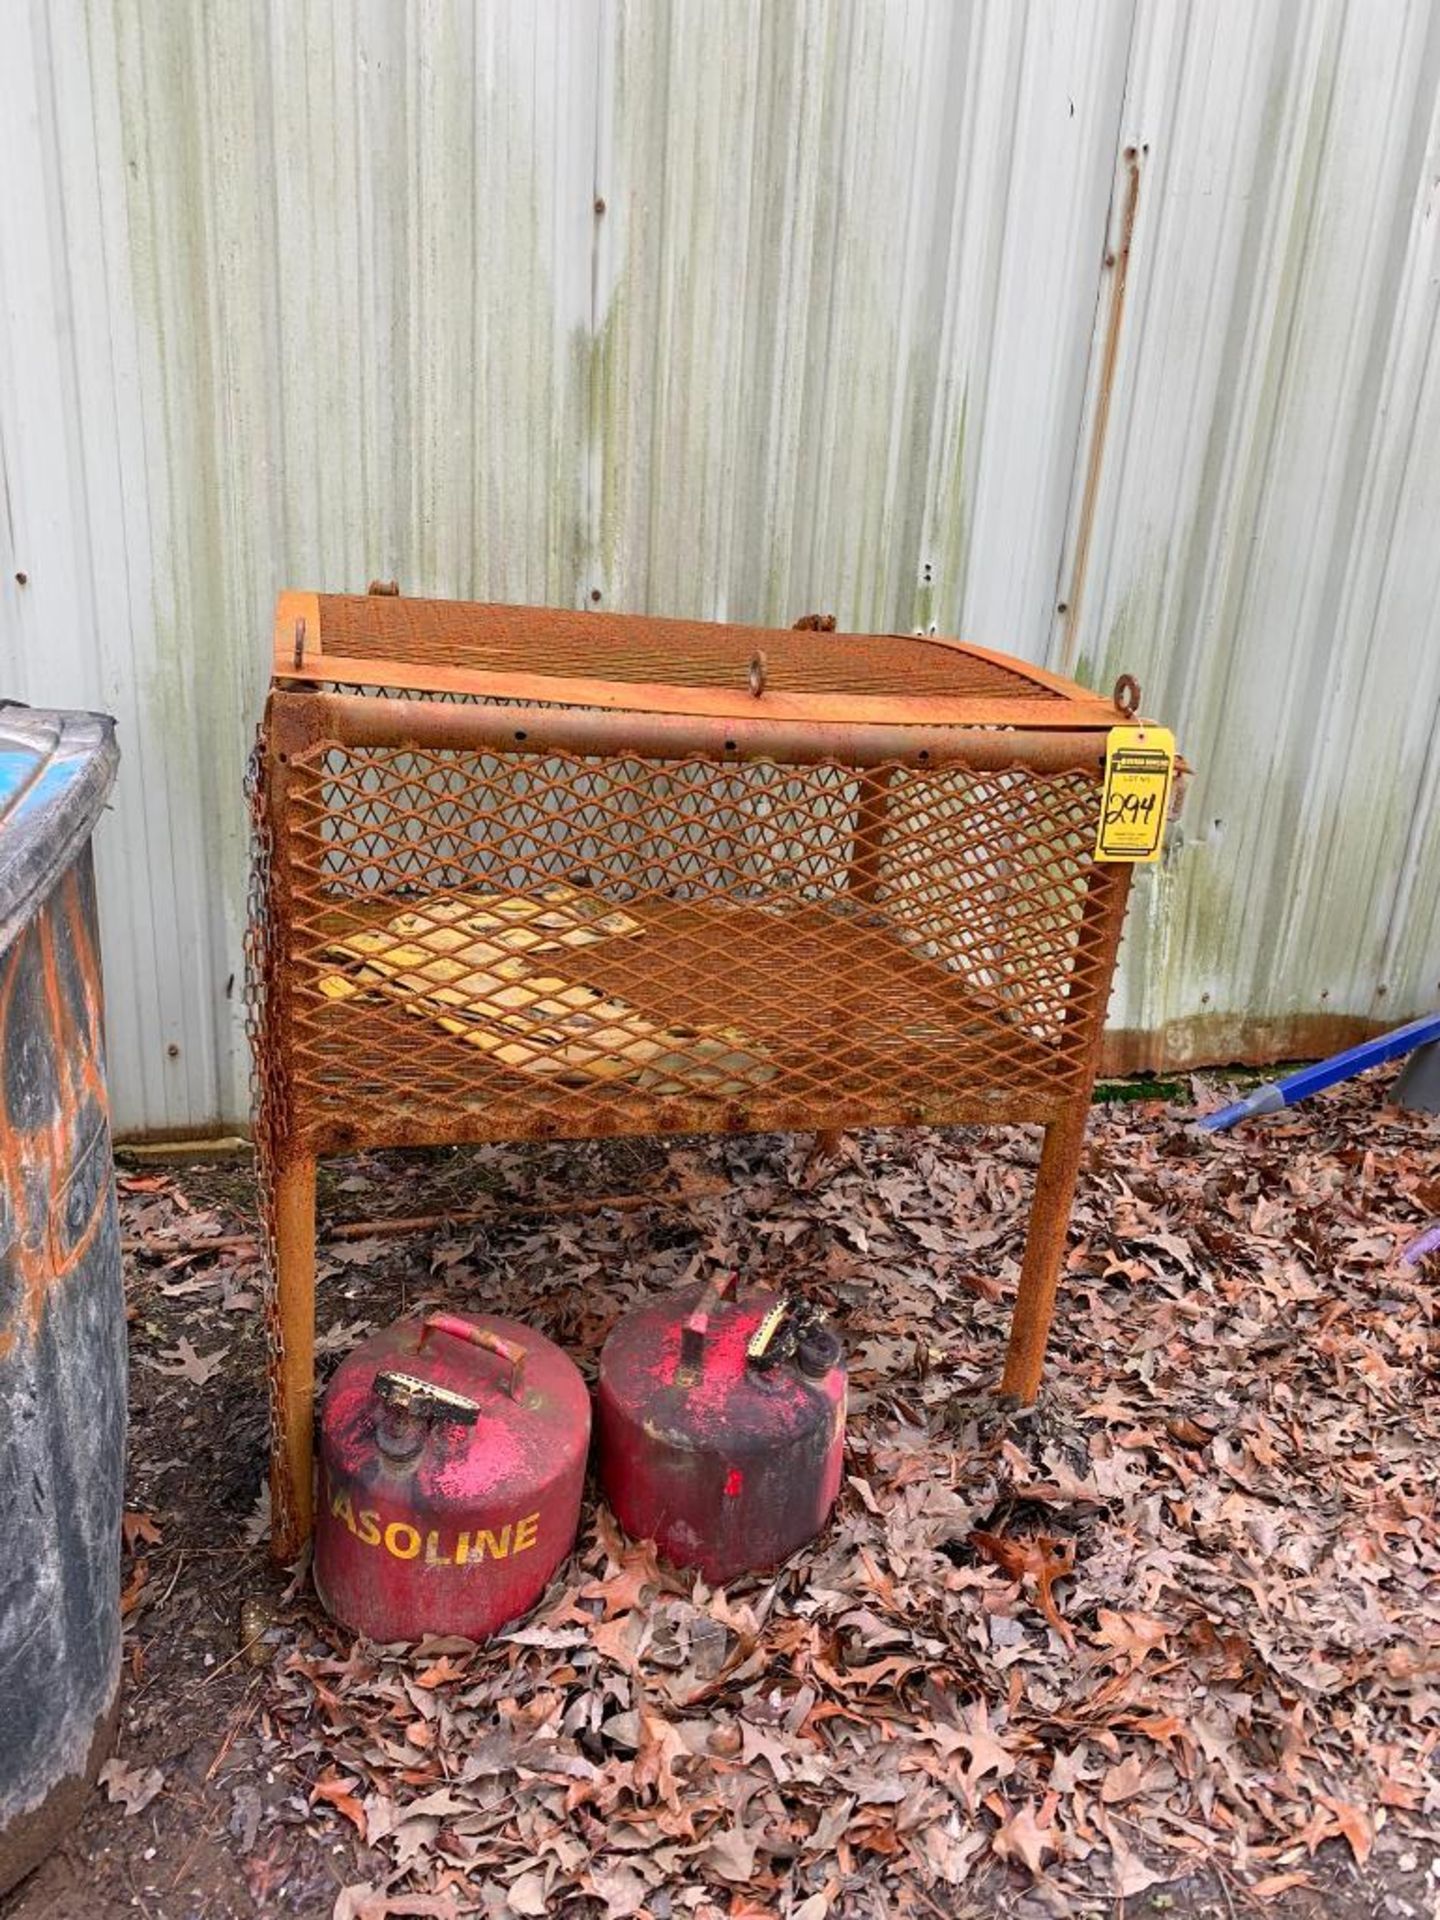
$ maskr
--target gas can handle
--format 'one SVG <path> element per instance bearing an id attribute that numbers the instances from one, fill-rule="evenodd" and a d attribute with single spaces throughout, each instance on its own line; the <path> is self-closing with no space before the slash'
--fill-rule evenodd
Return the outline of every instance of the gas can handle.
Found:
<path id="1" fill-rule="evenodd" d="M 507 1390 L 511 1398 L 518 1401 L 523 1390 L 526 1350 L 517 1343 L 511 1342 L 485 1328 L 478 1327 L 455 1315 L 439 1312 L 425 1316 L 416 1352 L 423 1348 L 427 1336 L 432 1333 L 444 1333 L 495 1354 L 509 1363 L 511 1371 Z"/>
<path id="2" fill-rule="evenodd" d="M 679 1363 L 682 1376 L 693 1376 L 701 1364 L 710 1315 L 718 1304 L 732 1295 L 739 1277 L 732 1272 L 707 1282 L 696 1305 L 682 1326 Z"/>

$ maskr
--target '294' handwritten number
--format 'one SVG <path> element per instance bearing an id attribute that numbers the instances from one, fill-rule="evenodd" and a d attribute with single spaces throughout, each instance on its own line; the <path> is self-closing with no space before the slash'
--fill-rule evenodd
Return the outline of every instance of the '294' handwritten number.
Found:
<path id="1" fill-rule="evenodd" d="M 1105 810 L 1105 827 L 1149 825 L 1157 805 L 1157 796 L 1153 791 L 1143 796 L 1134 792 L 1113 797 Z"/>

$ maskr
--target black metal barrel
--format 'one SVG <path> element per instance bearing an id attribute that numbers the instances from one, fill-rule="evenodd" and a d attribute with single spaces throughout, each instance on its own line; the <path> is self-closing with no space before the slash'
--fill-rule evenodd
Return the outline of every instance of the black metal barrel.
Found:
<path id="1" fill-rule="evenodd" d="M 118 756 L 109 718 L 0 705 L 0 1894 L 31 1869 L 77 1815 L 113 1737 L 120 1681 L 120 1554 L 126 1410 L 125 1324 L 103 1048 L 102 993 L 90 835 L 113 780 Z"/>

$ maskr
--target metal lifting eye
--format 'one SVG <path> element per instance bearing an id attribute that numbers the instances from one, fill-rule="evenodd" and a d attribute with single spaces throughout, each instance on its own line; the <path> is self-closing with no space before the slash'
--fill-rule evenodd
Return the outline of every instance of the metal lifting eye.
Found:
<path id="1" fill-rule="evenodd" d="M 1141 690 L 1138 682 L 1134 676 L 1128 672 L 1120 675 L 1116 682 L 1113 695 L 1114 706 L 1127 718 L 1133 717 L 1139 710 L 1141 699 Z"/>
<path id="2" fill-rule="evenodd" d="M 759 700 L 765 692 L 768 666 L 766 652 L 758 649 L 751 659 L 748 670 L 748 681 L 751 694 Z"/>

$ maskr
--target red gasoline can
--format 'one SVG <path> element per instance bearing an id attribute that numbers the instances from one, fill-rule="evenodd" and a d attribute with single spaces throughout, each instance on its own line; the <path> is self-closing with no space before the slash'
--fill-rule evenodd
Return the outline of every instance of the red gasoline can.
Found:
<path id="1" fill-rule="evenodd" d="M 326 1611 L 343 1624 L 383 1643 L 448 1632 L 481 1641 L 529 1609 L 572 1547 L 578 1526 L 590 1429 L 589 1398 L 580 1372 L 558 1347 L 531 1329 L 501 1318 L 438 1313 L 392 1326 L 359 1346 L 340 1366 L 325 1396 L 319 1437 L 320 1485 L 314 1548 L 314 1581 Z"/>
<path id="2" fill-rule="evenodd" d="M 821 1529 L 833 1505 L 841 1481 L 846 1380 L 841 1339 L 822 1312 L 800 1301 L 757 1290 L 738 1298 L 730 1281 L 689 1290 L 629 1313 L 611 1333 L 601 1356 L 597 1402 L 600 1482 L 614 1512 L 629 1535 L 652 1540 L 674 1565 L 699 1568 L 712 1583 L 774 1567 Z"/>

